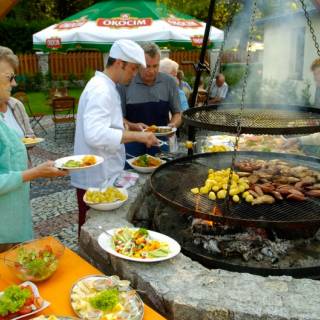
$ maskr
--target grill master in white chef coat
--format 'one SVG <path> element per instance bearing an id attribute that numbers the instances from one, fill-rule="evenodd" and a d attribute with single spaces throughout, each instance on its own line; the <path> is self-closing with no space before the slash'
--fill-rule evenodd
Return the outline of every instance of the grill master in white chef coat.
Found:
<path id="1" fill-rule="evenodd" d="M 90 80 L 81 96 L 79 103 L 74 151 L 74 155 L 85 154 L 91 154 L 100 156 L 104 158 L 104 162 L 100 165 L 93 168 L 72 173 L 71 178 L 71 184 L 76 187 L 82 189 L 86 189 L 90 187 L 99 187 L 108 180 L 117 175 L 123 170 L 125 162 L 125 148 L 121 141 L 124 129 L 123 124 L 123 119 L 120 98 L 114 82 L 104 73 L 97 71 L 94 77 Z"/>

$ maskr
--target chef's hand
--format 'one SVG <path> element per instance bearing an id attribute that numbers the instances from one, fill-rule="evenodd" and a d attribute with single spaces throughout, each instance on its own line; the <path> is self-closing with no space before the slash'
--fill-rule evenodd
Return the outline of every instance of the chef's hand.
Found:
<path id="1" fill-rule="evenodd" d="M 168 125 L 167 126 L 172 128 L 176 128 L 176 125 L 173 123 L 168 123 Z M 169 138 L 175 135 L 175 132 L 172 133 L 166 136 Z"/>
<path id="2" fill-rule="evenodd" d="M 152 147 L 153 146 L 157 146 L 159 145 L 159 141 L 154 134 L 155 133 L 149 132 L 145 132 L 141 133 L 142 140 L 140 142 L 144 143 L 148 148 Z"/>
<path id="3" fill-rule="evenodd" d="M 140 122 L 141 123 L 130 123 L 129 128 L 129 130 L 136 131 L 142 131 L 147 128 L 148 128 L 148 125 L 145 124 Z"/>
<path id="4" fill-rule="evenodd" d="M 141 122 L 137 123 L 135 123 L 131 122 L 124 118 L 123 120 L 124 124 L 124 126 L 125 130 L 132 131 L 142 131 L 149 126 Z"/>
<path id="5" fill-rule="evenodd" d="M 60 170 L 55 167 L 53 161 L 47 161 L 37 166 L 25 171 L 22 173 L 23 181 L 29 181 L 38 178 L 48 178 L 64 176 L 68 175 L 69 172 L 65 170 Z"/>

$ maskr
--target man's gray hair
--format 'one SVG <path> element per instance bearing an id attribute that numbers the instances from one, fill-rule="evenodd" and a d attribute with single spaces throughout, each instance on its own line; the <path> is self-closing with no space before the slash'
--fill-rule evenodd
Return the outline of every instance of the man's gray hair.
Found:
<path id="1" fill-rule="evenodd" d="M 145 54 L 149 55 L 152 59 L 153 58 L 158 55 L 159 55 L 160 57 L 161 53 L 160 49 L 158 45 L 152 42 L 144 42 L 146 43 L 142 43 L 141 46 L 143 49 Z"/>
<path id="2" fill-rule="evenodd" d="M 0 46 L 0 61 L 5 61 L 9 63 L 14 69 L 18 68 L 19 64 L 19 62 L 18 58 L 13 52 L 10 48 L 2 46 Z"/>

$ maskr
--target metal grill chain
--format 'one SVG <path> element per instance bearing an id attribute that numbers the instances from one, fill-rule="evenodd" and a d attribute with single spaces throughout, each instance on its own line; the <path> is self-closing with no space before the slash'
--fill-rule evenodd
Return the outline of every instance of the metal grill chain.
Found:
<path id="1" fill-rule="evenodd" d="M 233 18 L 236 12 L 236 5 L 234 5 L 234 7 L 230 15 L 230 17 L 225 30 L 224 33 L 224 38 L 222 43 L 220 47 L 219 53 L 215 63 L 214 68 L 211 73 L 211 74 L 207 87 L 208 88 L 205 103 L 204 101 L 204 105 L 208 105 L 208 103 L 210 92 L 211 87 L 216 75 L 217 70 L 220 64 L 223 52 L 224 52 L 224 48 L 226 41 L 228 35 L 232 24 Z"/>
<path id="2" fill-rule="evenodd" d="M 238 150 L 238 146 L 241 133 L 241 124 L 242 116 L 244 108 L 247 84 L 249 73 L 249 68 L 253 38 L 253 34 L 256 16 L 257 8 L 257 1 L 255 0 L 253 3 L 250 21 L 249 36 L 249 40 L 247 50 L 246 64 L 243 82 L 240 109 L 237 119 L 237 125 L 236 136 L 233 153 L 232 157 L 231 168 L 228 180 L 226 203 L 227 208 L 229 208 L 229 202 L 230 204 L 229 197 L 230 199 L 229 193 L 231 185 L 233 172 L 234 172 L 234 168 Z"/>
<path id="3" fill-rule="evenodd" d="M 307 7 L 304 1 L 305 0 L 299 0 L 303 9 L 305 17 L 306 17 L 307 23 L 309 27 L 310 32 L 314 43 L 314 45 L 317 51 L 318 56 L 320 57 L 320 49 L 315 32 L 313 28 L 310 16 L 307 10 Z"/>

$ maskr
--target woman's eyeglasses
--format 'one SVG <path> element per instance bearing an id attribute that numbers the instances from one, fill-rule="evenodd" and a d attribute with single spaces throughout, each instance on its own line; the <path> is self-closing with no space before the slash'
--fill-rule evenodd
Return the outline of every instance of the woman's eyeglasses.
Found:
<path id="1" fill-rule="evenodd" d="M 14 74 L 9 75 L 9 74 L 4 73 L 4 74 L 9 81 L 10 82 L 12 82 L 14 79 L 16 82 L 16 75 Z"/>
<path id="2" fill-rule="evenodd" d="M 16 81 L 16 75 L 14 74 L 10 75 L 7 75 L 8 80 L 11 82 L 14 80 Z"/>

